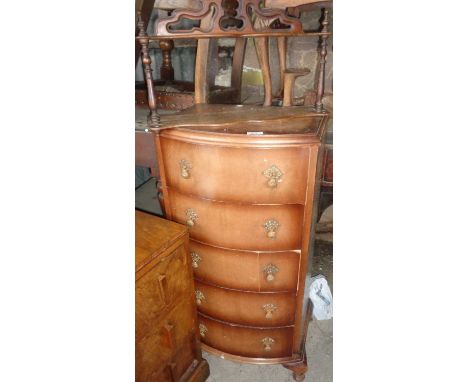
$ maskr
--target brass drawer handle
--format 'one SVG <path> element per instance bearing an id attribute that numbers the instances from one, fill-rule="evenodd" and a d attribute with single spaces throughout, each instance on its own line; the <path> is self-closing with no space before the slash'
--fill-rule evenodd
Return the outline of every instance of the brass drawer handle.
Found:
<path id="1" fill-rule="evenodd" d="M 191 252 L 192 263 L 192 267 L 195 269 L 199 267 L 199 262 L 203 259 L 195 252 Z"/>
<path id="2" fill-rule="evenodd" d="M 192 168 L 192 166 L 190 162 L 184 159 L 183 159 L 179 162 L 180 166 L 181 174 L 182 178 L 186 179 L 190 178 L 190 171 Z"/>
<path id="3" fill-rule="evenodd" d="M 267 221 L 266 221 L 263 226 L 267 231 L 267 237 L 271 239 L 277 238 L 276 237 L 277 231 L 280 225 L 275 219 L 271 219 Z"/>
<path id="4" fill-rule="evenodd" d="M 199 326 L 200 336 L 204 338 L 205 336 L 208 331 L 207 327 L 203 324 L 199 324 Z"/>
<path id="5" fill-rule="evenodd" d="M 275 277 L 275 273 L 276 273 L 280 270 L 275 265 L 270 263 L 264 267 L 263 272 L 266 273 L 266 279 L 269 283 L 270 282 L 274 281 Z"/>
<path id="6" fill-rule="evenodd" d="M 273 304 L 270 303 L 268 304 L 263 305 L 263 308 L 266 313 L 265 319 L 272 319 L 273 317 L 273 313 L 277 308 L 278 307 Z"/>
<path id="7" fill-rule="evenodd" d="M 205 297 L 204 295 L 200 290 L 196 290 L 195 292 L 196 302 L 198 306 L 199 304 L 199 307 L 204 299 L 205 301 Z"/>
<path id="8" fill-rule="evenodd" d="M 273 165 L 264 171 L 263 170 L 263 174 L 268 180 L 267 185 L 271 188 L 276 188 L 278 184 L 281 180 L 281 178 L 283 174 L 279 168 L 275 165 Z"/>
<path id="9" fill-rule="evenodd" d="M 263 338 L 261 342 L 262 342 L 264 346 L 264 350 L 267 351 L 271 351 L 272 346 L 275 342 L 275 340 L 274 339 L 270 337 L 265 337 L 267 338 Z"/>
<path id="10" fill-rule="evenodd" d="M 197 214 L 194 210 L 189 208 L 185 211 L 186 217 L 186 222 L 187 226 L 192 227 L 194 226 L 197 219 L 198 219 L 198 215 Z"/>

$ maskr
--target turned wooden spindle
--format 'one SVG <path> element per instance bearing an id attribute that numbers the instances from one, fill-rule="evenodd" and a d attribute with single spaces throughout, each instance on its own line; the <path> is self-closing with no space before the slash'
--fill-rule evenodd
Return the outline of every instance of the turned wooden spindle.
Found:
<path id="1" fill-rule="evenodd" d="M 302 69 L 289 69 L 284 71 L 284 89 L 283 106 L 293 106 L 293 93 L 295 81 L 297 77 L 306 75 L 310 73 L 310 70 L 306 68 Z"/>
<path id="2" fill-rule="evenodd" d="M 319 70 L 317 90 L 317 97 L 316 101 L 315 108 L 317 112 L 323 112 L 324 110 L 322 100 L 324 92 L 325 82 L 325 71 L 327 51 L 327 45 L 328 35 L 322 35 L 320 38 L 320 55 Z M 329 20 L 328 16 L 329 12 L 327 9 L 324 9 L 324 15 L 322 23 L 321 32 L 325 33 L 329 33 L 328 25 L 329 27 Z"/>
<path id="3" fill-rule="evenodd" d="M 162 64 L 160 70 L 160 76 L 161 80 L 166 81 L 174 81 L 174 70 L 172 64 L 171 53 L 174 47 L 174 43 L 173 40 L 160 40 L 159 45 L 162 52 Z"/>
<path id="4" fill-rule="evenodd" d="M 151 64 L 151 59 L 149 53 L 148 44 L 149 46 L 149 40 L 147 36 L 145 24 L 141 16 L 141 12 L 138 12 L 138 17 L 139 37 L 141 37 L 139 40 L 142 47 L 142 60 L 144 67 L 145 79 L 147 87 L 148 95 L 148 105 L 150 110 L 150 114 L 148 120 L 151 127 L 159 127 L 160 123 L 160 117 L 156 109 L 156 101 L 153 84 L 153 80 Z"/>

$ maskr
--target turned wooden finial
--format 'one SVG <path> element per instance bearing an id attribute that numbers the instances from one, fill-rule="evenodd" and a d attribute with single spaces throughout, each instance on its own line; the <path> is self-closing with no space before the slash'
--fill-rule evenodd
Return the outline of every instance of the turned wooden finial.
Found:
<path id="1" fill-rule="evenodd" d="M 283 106 L 293 106 L 293 93 L 295 81 L 297 77 L 306 75 L 310 73 L 310 70 L 306 68 L 302 69 L 291 69 L 285 70 L 283 74 L 284 78 L 284 87 Z"/>
<path id="2" fill-rule="evenodd" d="M 139 31 L 139 36 L 141 37 L 145 36 L 146 32 L 145 24 L 142 17 L 142 12 L 138 10 L 137 15 L 138 20 L 137 24 Z"/>
<path id="3" fill-rule="evenodd" d="M 142 47 L 142 61 L 144 68 L 145 79 L 147 87 L 148 97 L 148 103 L 150 111 L 148 118 L 148 122 L 151 127 L 159 127 L 160 123 L 160 117 L 156 109 L 156 101 L 153 84 L 153 80 L 151 64 L 151 59 L 149 53 L 149 39 L 146 32 L 146 26 L 141 16 L 141 12 L 138 12 L 139 39 L 138 39 Z"/>
<path id="4" fill-rule="evenodd" d="M 328 35 L 322 35 L 320 38 L 320 53 L 319 70 L 317 90 L 317 95 L 315 107 L 317 112 L 323 112 L 324 110 L 322 100 L 324 92 L 325 82 L 325 70 L 327 51 L 327 44 Z M 329 33 L 329 15 L 329 11 L 326 9 L 324 9 L 324 16 L 321 25 L 321 33 Z"/>

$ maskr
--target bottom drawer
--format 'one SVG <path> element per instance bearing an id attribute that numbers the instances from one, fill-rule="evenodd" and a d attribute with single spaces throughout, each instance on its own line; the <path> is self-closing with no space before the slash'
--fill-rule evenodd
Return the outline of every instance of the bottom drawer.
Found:
<path id="1" fill-rule="evenodd" d="M 257 358 L 278 358 L 292 356 L 293 327 L 262 328 L 258 328 L 235 325 L 211 319 L 209 317 L 199 314 L 200 332 L 202 342 L 211 347 L 230 354 L 246 357 Z"/>

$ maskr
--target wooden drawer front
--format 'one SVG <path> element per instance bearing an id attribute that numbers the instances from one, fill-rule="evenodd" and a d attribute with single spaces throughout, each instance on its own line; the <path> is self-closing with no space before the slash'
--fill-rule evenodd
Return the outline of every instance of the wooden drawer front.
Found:
<path id="1" fill-rule="evenodd" d="M 196 279 L 224 287 L 256 292 L 273 291 L 296 291 L 300 252 L 253 252 L 229 250 L 207 245 L 191 240 L 189 245 L 192 258 L 192 266 Z"/>
<path id="2" fill-rule="evenodd" d="M 146 334 L 156 318 L 177 299 L 191 294 L 191 280 L 188 272 L 189 266 L 183 245 L 168 256 L 159 259 L 157 264 L 137 281 L 135 294 L 136 302 L 136 323 L 142 336 Z"/>
<path id="3" fill-rule="evenodd" d="M 149 333 L 144 337 L 136 341 L 136 369 L 138 372 L 138 381 L 150 381 L 150 377 L 160 373 L 164 369 L 165 365 L 170 363 L 174 355 L 178 354 L 180 348 L 185 347 L 189 349 L 191 356 L 185 356 L 182 363 L 186 363 L 187 358 L 195 358 L 195 352 L 193 346 L 194 331 L 196 330 L 194 313 L 192 300 L 186 299 L 179 303 L 171 310 L 167 316 L 161 317 L 156 321 L 154 321 Z M 138 325 L 136 329 L 138 334 L 139 329 Z"/>
<path id="4" fill-rule="evenodd" d="M 279 251 L 300 249 L 301 245 L 303 210 L 303 205 L 247 205 L 217 202 L 191 197 L 177 192 L 172 188 L 169 193 L 172 219 L 185 225 L 190 218 L 194 224 L 189 231 L 191 237 L 198 241 L 225 248 L 245 250 L 260 250 L 265 251 L 274 250 Z M 268 238 L 267 230 L 263 225 L 273 219 L 279 223 L 275 238 Z"/>
<path id="5" fill-rule="evenodd" d="M 195 292 L 198 308 L 200 312 L 216 319 L 237 324 L 245 325 L 264 326 L 262 327 L 293 325 L 295 317 L 295 294 L 291 293 L 264 293 L 244 292 L 220 288 L 195 281 Z"/>
<path id="6" fill-rule="evenodd" d="M 188 194 L 198 195 L 207 198 L 217 200 L 246 202 L 250 203 L 295 203 L 300 204 L 305 202 L 308 171 L 309 149 L 304 147 L 263 149 L 257 148 L 238 148 L 191 144 L 165 138 L 161 138 L 167 185 L 178 189 Z M 277 183 L 276 187 L 268 184 L 269 178 L 262 173 L 273 166 L 277 167 L 282 174 Z M 180 161 L 186 161 L 186 167 L 185 171 Z"/>
<path id="7" fill-rule="evenodd" d="M 230 354 L 247 357 L 260 358 L 272 358 L 287 357 L 292 355 L 292 349 L 293 327 L 277 328 L 254 328 L 231 325 L 210 319 L 200 314 L 199 318 L 201 333 L 204 333 L 201 340 L 207 345 Z M 273 343 L 269 339 L 274 341 Z M 268 350 L 268 344 L 270 349 Z"/>

